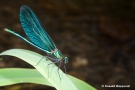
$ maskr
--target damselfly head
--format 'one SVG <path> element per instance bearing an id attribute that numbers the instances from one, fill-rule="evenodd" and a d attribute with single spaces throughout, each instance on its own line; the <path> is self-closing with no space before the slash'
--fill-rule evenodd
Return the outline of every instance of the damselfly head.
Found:
<path id="1" fill-rule="evenodd" d="M 65 57 L 63 59 L 64 64 L 67 64 L 68 63 L 68 59 L 69 58 Z"/>

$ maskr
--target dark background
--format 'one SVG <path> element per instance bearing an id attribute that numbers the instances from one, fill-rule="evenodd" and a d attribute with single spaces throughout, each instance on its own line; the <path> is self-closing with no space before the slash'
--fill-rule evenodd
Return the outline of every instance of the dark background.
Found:
<path id="1" fill-rule="evenodd" d="M 22 5 L 28 5 L 36 14 L 43 26 L 55 43 L 58 49 L 60 49 L 64 55 L 68 56 L 70 62 L 66 65 L 68 74 L 72 75 L 86 82 L 99 90 L 135 90 L 135 35 L 135 0 L 0 0 L 0 52 L 10 49 L 15 48 L 19 48 L 31 50 L 39 53 L 45 56 L 45 53 L 30 45 L 25 42 L 19 38 L 9 33 L 4 31 L 3 28 L 9 28 L 17 32 L 26 37 L 26 36 L 21 26 L 19 19 L 19 10 Z M 33 68 L 33 67 L 19 59 L 14 57 L 4 56 L 3 55 L 3 59 L 0 63 L 0 68 L 12 68 L 16 67 L 27 68 Z M 53 88 L 41 85 L 33 84 L 18 84 L 4 87 L 0 87 L 0 90 L 56 90 Z M 109 85 L 130 85 L 130 88 L 102 88 L 101 86 L 102 84 Z"/>

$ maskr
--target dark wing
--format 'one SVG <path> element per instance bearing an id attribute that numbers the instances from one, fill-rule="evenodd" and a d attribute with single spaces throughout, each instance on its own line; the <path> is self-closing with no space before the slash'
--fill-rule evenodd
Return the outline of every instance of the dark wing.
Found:
<path id="1" fill-rule="evenodd" d="M 54 43 L 50 37 L 47 33 L 43 28 L 35 14 L 28 6 L 24 5 L 23 5 L 20 10 L 20 20 L 23 28 L 26 34 L 33 43 L 39 47 L 41 47 L 43 49 L 48 52 L 48 51 L 50 52 L 56 49 L 56 47 Z"/>

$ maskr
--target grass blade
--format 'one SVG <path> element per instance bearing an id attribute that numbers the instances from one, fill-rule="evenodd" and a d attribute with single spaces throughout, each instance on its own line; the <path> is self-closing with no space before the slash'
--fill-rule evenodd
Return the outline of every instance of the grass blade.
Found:
<path id="1" fill-rule="evenodd" d="M 23 60 L 32 65 L 46 78 L 47 78 L 49 79 L 47 79 L 50 84 L 58 90 L 78 90 L 75 86 L 65 74 L 60 70 L 59 71 L 59 75 L 60 73 L 61 81 L 58 74 L 58 67 L 54 64 L 49 65 L 49 78 L 48 77 L 48 64 L 53 63 L 49 60 L 46 60 L 45 56 L 43 59 L 43 56 L 31 51 L 22 49 L 10 49 L 12 50 L 8 50 L 1 53 L 0 55 L 8 55 L 17 57 Z M 36 67 L 36 65 L 39 61 L 40 59 L 41 61 Z M 41 59 L 42 57 L 42 61 Z"/>
<path id="2" fill-rule="evenodd" d="M 49 80 L 44 79 L 44 78 L 36 69 L 32 69 L 16 68 L 6 68 L 4 69 L 0 69 L 0 81 L 3 83 L 0 83 L 0 86 L 10 85 L 20 83 L 33 83 L 40 84 L 54 87 L 47 81 Z M 96 90 L 96 89 L 84 82 L 74 77 L 69 75 L 68 78 L 69 76 L 69 78 L 75 85 L 78 89 L 79 90 Z"/>

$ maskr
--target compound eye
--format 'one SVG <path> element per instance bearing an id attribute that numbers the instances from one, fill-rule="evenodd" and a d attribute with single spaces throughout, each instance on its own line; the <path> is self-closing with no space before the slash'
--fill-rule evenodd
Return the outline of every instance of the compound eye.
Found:
<path id="1" fill-rule="evenodd" d="M 66 57 L 64 57 L 64 62 L 65 64 L 68 63 L 68 58 Z"/>

